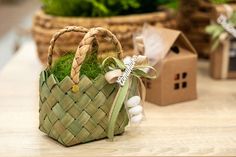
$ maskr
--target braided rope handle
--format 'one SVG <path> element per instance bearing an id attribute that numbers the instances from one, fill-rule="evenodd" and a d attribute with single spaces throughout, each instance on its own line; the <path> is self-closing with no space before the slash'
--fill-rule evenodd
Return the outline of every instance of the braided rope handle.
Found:
<path id="1" fill-rule="evenodd" d="M 89 30 L 85 28 L 80 26 L 68 26 L 60 30 L 56 33 L 53 36 L 50 42 L 50 45 L 48 49 L 48 67 L 50 68 L 52 64 L 53 56 L 53 50 L 56 42 L 59 37 L 64 34 L 68 32 L 76 32 L 87 33 L 88 31 Z"/>
<path id="2" fill-rule="evenodd" d="M 95 27 L 97 28 L 93 28 L 88 31 L 80 43 L 80 44 L 77 49 L 74 60 L 73 60 L 71 72 L 71 78 L 75 84 L 77 84 L 79 83 L 79 79 L 81 66 L 85 58 L 87 53 L 92 51 L 93 47 L 93 44 L 97 41 L 96 39 L 96 35 L 102 35 L 104 38 L 105 39 L 109 38 L 109 41 L 113 43 L 113 44 L 117 50 L 119 59 L 123 58 L 123 51 L 120 43 L 116 36 L 108 30 L 104 28 L 100 27 Z"/>

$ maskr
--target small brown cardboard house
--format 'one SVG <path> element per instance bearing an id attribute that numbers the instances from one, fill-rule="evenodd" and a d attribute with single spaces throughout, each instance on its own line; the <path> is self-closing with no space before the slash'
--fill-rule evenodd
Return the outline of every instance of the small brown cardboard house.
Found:
<path id="1" fill-rule="evenodd" d="M 224 79 L 229 78 L 231 79 L 236 78 L 236 39 L 235 39 L 231 37 L 225 40 L 226 41 L 221 42 L 217 49 L 213 52 L 211 53 L 210 60 L 210 74 L 212 78 L 219 79 Z"/>
<path id="2" fill-rule="evenodd" d="M 167 55 L 163 60 L 160 66 L 156 65 L 155 68 L 159 71 L 161 70 L 159 77 L 155 80 L 146 80 L 144 81 L 147 88 L 147 101 L 159 105 L 167 105 L 185 101 L 192 100 L 197 98 L 196 85 L 196 78 L 197 58 L 197 54 L 195 50 L 187 39 L 184 34 L 179 31 L 172 30 L 168 29 L 158 28 L 158 32 L 163 40 L 164 51 L 165 51 Z"/>

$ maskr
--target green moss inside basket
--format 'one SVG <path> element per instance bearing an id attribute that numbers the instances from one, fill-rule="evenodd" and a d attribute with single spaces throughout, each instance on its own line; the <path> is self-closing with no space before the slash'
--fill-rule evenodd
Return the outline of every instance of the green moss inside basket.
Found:
<path id="1" fill-rule="evenodd" d="M 75 54 L 71 52 L 70 52 L 56 60 L 51 69 L 51 73 L 53 73 L 59 81 L 62 81 L 66 76 L 70 76 L 70 72 L 71 70 L 72 64 L 74 57 Z M 97 58 L 97 54 L 96 53 L 92 53 L 88 55 L 87 55 L 85 59 L 83 64 L 82 64 L 80 72 L 80 76 L 85 75 L 89 78 L 91 79 L 95 79 L 98 75 L 102 73 L 102 71 L 99 63 Z"/>

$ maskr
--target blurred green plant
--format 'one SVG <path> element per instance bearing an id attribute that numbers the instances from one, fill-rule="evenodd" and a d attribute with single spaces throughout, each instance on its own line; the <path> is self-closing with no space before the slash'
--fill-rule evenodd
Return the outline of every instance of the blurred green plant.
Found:
<path id="1" fill-rule="evenodd" d="M 179 0 L 175 0 L 171 1 L 165 4 L 164 6 L 168 7 L 166 8 L 171 8 L 175 10 L 179 9 Z"/>
<path id="2" fill-rule="evenodd" d="M 223 4 L 229 2 L 229 0 L 213 0 L 211 1 L 215 4 Z"/>
<path id="3" fill-rule="evenodd" d="M 223 27 L 223 26 L 217 23 L 214 23 L 206 27 L 205 31 L 209 34 L 211 35 L 212 44 L 211 49 L 211 51 L 213 51 L 219 46 L 220 42 L 220 35 L 221 37 L 222 33 L 226 33 L 227 32 Z M 229 25 L 231 25 L 235 27 L 236 25 L 236 12 L 233 12 L 232 16 L 227 20 L 229 21 L 227 21 Z"/>
<path id="4" fill-rule="evenodd" d="M 157 10 L 157 6 L 166 4 L 173 3 L 173 1 L 179 1 L 177 0 L 41 0 L 43 4 L 43 8 L 45 12 L 52 15 L 61 16 L 75 16 L 96 17 L 112 16 L 119 15 L 124 15 L 136 13 L 143 13 L 152 12 Z"/>

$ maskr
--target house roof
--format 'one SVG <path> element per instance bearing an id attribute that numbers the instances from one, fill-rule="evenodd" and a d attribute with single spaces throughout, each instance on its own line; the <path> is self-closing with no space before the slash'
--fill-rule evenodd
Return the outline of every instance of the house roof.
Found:
<path id="1" fill-rule="evenodd" d="M 163 49 L 165 56 L 166 56 L 175 42 L 178 41 L 181 45 L 182 46 L 194 54 L 198 54 L 197 53 L 195 49 L 186 37 L 181 31 L 177 31 L 177 30 L 162 28 L 158 28 L 157 31 L 163 40 Z"/>

